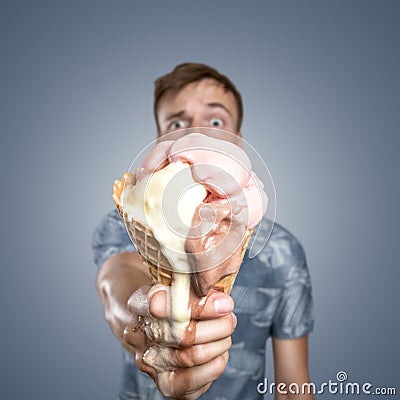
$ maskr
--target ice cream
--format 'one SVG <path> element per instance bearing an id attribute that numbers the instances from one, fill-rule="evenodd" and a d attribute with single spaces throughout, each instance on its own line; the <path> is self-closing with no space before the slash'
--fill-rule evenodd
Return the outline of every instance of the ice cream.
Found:
<path id="1" fill-rule="evenodd" d="M 230 142 L 214 138 L 198 133 L 192 133 L 173 141 L 169 140 L 159 143 L 149 154 L 144 161 L 142 167 L 137 171 L 136 176 L 139 181 L 151 173 L 161 170 L 170 163 L 179 161 L 190 163 L 193 177 L 196 181 L 204 185 L 209 193 L 207 202 L 214 202 L 229 198 L 233 206 L 243 206 L 248 212 L 247 228 L 252 229 L 261 219 L 266 210 L 267 204 L 267 197 L 263 189 L 263 184 L 251 170 L 251 163 L 246 153 L 238 146 Z"/>
<path id="2" fill-rule="evenodd" d="M 199 296 L 204 296 L 219 279 L 237 273 L 242 259 L 244 243 L 249 237 L 250 232 L 261 219 L 267 207 L 267 197 L 263 190 L 263 185 L 251 169 L 251 163 L 245 152 L 235 144 L 198 133 L 192 133 L 177 139 L 160 142 L 153 149 L 136 172 L 136 184 L 126 184 L 121 197 L 124 219 L 129 220 L 137 220 L 148 226 L 172 269 L 173 278 L 171 287 L 172 301 L 172 318 L 177 332 L 183 331 L 189 320 L 190 313 L 188 307 L 190 284 Z M 130 236 L 135 243 L 135 233 Z"/>

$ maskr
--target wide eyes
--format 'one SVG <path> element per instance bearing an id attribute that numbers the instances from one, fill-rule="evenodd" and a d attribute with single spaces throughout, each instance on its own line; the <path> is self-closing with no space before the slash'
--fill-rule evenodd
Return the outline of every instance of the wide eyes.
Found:
<path id="1" fill-rule="evenodd" d="M 185 122 L 181 120 L 176 120 L 178 121 L 173 121 L 170 125 L 169 129 L 177 129 L 184 128 L 185 126 Z"/>
<path id="2" fill-rule="evenodd" d="M 210 125 L 213 127 L 222 127 L 224 124 L 222 119 L 220 118 L 215 117 L 210 120 Z"/>
<path id="3" fill-rule="evenodd" d="M 187 122 L 183 120 L 175 120 L 170 123 L 168 130 L 175 130 L 179 129 L 186 128 L 192 125 L 191 121 Z M 208 125 L 212 127 L 223 127 L 224 125 L 224 121 L 220 118 L 216 117 L 212 117 L 208 122 Z M 207 126 L 207 123 L 206 125 L 203 126 Z"/>

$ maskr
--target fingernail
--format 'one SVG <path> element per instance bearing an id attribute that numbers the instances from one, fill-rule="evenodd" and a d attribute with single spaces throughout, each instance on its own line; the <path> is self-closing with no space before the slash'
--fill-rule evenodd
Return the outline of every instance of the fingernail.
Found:
<path id="1" fill-rule="evenodd" d="M 233 305 L 231 299 L 227 296 L 222 296 L 224 297 L 220 297 L 215 300 L 214 301 L 214 308 L 217 313 L 224 314 L 232 311 L 233 307 Z"/>
<path id="2" fill-rule="evenodd" d="M 158 292 L 163 291 L 166 293 L 167 293 L 167 287 L 161 284 L 157 284 L 153 286 L 152 286 L 147 295 L 149 300 L 151 300 L 152 296 Z"/>

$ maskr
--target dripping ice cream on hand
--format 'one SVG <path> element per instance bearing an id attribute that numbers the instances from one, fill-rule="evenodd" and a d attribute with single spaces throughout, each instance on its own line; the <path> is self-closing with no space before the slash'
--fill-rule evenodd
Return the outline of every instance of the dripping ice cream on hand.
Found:
<path id="1" fill-rule="evenodd" d="M 171 286 L 172 318 L 177 336 L 183 332 L 190 320 L 189 297 L 191 287 L 198 297 L 207 295 L 209 290 L 218 286 L 222 279 L 238 272 L 243 256 L 242 250 L 247 242 L 254 226 L 258 224 L 266 210 L 267 200 L 262 183 L 251 169 L 251 163 L 244 150 L 231 142 L 210 137 L 200 133 L 191 133 L 177 139 L 159 142 L 152 150 L 136 173 L 134 184 L 127 181 L 123 189 L 121 200 L 125 223 L 133 220 L 140 221 L 151 230 L 163 255 L 170 265 L 172 279 Z M 142 258 L 146 259 L 146 254 L 140 251 L 139 239 L 133 230 L 127 229 Z"/>

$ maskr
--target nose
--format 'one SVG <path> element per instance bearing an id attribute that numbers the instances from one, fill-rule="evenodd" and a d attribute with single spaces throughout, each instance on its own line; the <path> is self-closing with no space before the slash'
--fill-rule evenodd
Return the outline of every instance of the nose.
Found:
<path id="1" fill-rule="evenodd" d="M 193 127 L 204 127 L 206 126 L 203 119 L 199 116 L 194 116 L 191 121 L 190 125 L 191 129 Z"/>
<path id="2" fill-rule="evenodd" d="M 190 128 L 202 127 L 203 125 L 198 122 L 195 121 L 191 123 Z"/>

